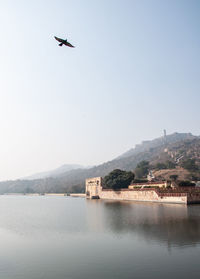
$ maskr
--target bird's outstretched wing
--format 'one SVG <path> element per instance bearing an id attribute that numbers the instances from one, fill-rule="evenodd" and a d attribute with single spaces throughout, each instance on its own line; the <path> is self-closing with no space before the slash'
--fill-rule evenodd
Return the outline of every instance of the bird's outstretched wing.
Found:
<path id="1" fill-rule="evenodd" d="M 55 36 L 53 37 L 59 42 L 64 43 L 64 40 Z"/>
<path id="2" fill-rule="evenodd" d="M 74 47 L 74 46 L 68 42 L 65 42 L 64 44 L 69 47 L 75 48 Z"/>

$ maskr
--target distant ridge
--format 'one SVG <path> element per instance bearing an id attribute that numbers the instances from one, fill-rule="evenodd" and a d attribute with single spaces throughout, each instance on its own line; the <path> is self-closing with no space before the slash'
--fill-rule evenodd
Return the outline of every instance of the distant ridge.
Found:
<path id="1" fill-rule="evenodd" d="M 135 148 L 132 148 L 115 159 L 118 159 L 127 157 L 138 154 L 138 153 L 148 151 L 146 150 L 157 147 L 165 145 L 163 144 L 168 144 L 177 142 L 183 140 L 190 140 L 196 138 L 196 136 L 195 136 L 190 133 L 179 133 L 175 132 L 175 133 L 157 138 L 153 140 L 148 140 L 144 141 L 143 140 L 141 144 L 137 144 L 136 143 Z"/>
<path id="2" fill-rule="evenodd" d="M 43 173 L 46 177 L 41 178 L 41 174 L 37 174 L 38 179 L 34 179 L 33 176 L 25 179 L 10 181 L 6 181 L 0 182 L 0 193 L 31 193 L 38 192 L 36 193 L 58 192 L 84 192 L 85 179 L 89 177 L 104 176 L 114 169 L 118 168 L 123 170 L 134 171 L 138 163 L 144 160 L 148 161 L 152 164 L 168 160 L 174 160 L 171 155 L 184 151 L 185 157 L 186 159 L 191 158 L 195 158 L 200 167 L 200 137 L 192 135 L 191 133 L 174 133 L 165 137 L 161 137 L 149 141 L 145 141 L 114 159 L 97 166 L 88 168 L 82 168 L 78 165 L 75 165 L 79 168 L 70 169 L 67 165 L 66 169 L 64 166 L 51 172 Z"/>
<path id="3" fill-rule="evenodd" d="M 40 172 L 23 178 L 20 179 L 25 180 L 29 180 L 40 179 L 50 177 L 55 177 L 60 175 L 66 172 L 76 169 L 80 169 L 80 168 L 84 169 L 85 167 L 81 165 L 75 164 L 65 164 L 53 170 L 48 171 L 44 172 Z"/>

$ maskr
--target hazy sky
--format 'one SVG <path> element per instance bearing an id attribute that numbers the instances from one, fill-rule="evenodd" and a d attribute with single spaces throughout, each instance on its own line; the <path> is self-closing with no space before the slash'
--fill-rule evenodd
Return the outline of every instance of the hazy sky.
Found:
<path id="1" fill-rule="evenodd" d="M 54 1 L 30 0 L 18 1 L 0 0 L 0 29 L 1 33 L 0 56 L 0 180 L 12 179 L 55 168 L 66 163 L 77 163 L 87 165 L 97 164 L 110 160 L 124 152 L 143 140 L 150 139 L 161 136 L 165 127 L 168 134 L 174 132 L 191 132 L 199 136 L 200 101 L 200 1 L 190 0 L 126 1 L 106 0 Z M 76 48 L 59 47 L 53 35 L 68 39 Z"/>

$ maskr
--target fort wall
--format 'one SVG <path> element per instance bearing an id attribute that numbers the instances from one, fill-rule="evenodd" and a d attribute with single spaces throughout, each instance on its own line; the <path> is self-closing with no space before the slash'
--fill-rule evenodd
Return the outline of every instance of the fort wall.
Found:
<path id="1" fill-rule="evenodd" d="M 141 190 L 135 190 L 121 189 L 120 191 L 106 190 L 102 190 L 100 194 L 100 198 L 102 199 L 121 200 L 143 201 L 148 202 L 152 202 L 171 203 L 178 203 L 187 204 L 187 194 L 173 195 L 167 196 L 161 195 L 161 196 L 157 193 L 155 189 Z"/>
<path id="2" fill-rule="evenodd" d="M 86 179 L 86 198 L 94 199 L 98 198 L 103 199 L 117 200 L 138 201 L 150 202 L 169 203 L 179 203 L 183 204 L 200 203 L 200 190 L 194 187 L 190 188 L 191 187 L 169 189 L 156 187 L 154 188 L 138 188 L 140 189 L 130 187 L 125 189 L 114 190 L 110 189 L 104 189 L 102 186 L 102 177 L 97 177 L 93 178 Z"/>

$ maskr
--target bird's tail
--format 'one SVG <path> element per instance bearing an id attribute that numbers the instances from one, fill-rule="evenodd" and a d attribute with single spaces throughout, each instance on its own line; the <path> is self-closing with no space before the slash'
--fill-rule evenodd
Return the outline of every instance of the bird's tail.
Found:
<path id="1" fill-rule="evenodd" d="M 59 46 L 62 46 L 63 44 L 64 43 L 60 43 Z"/>

